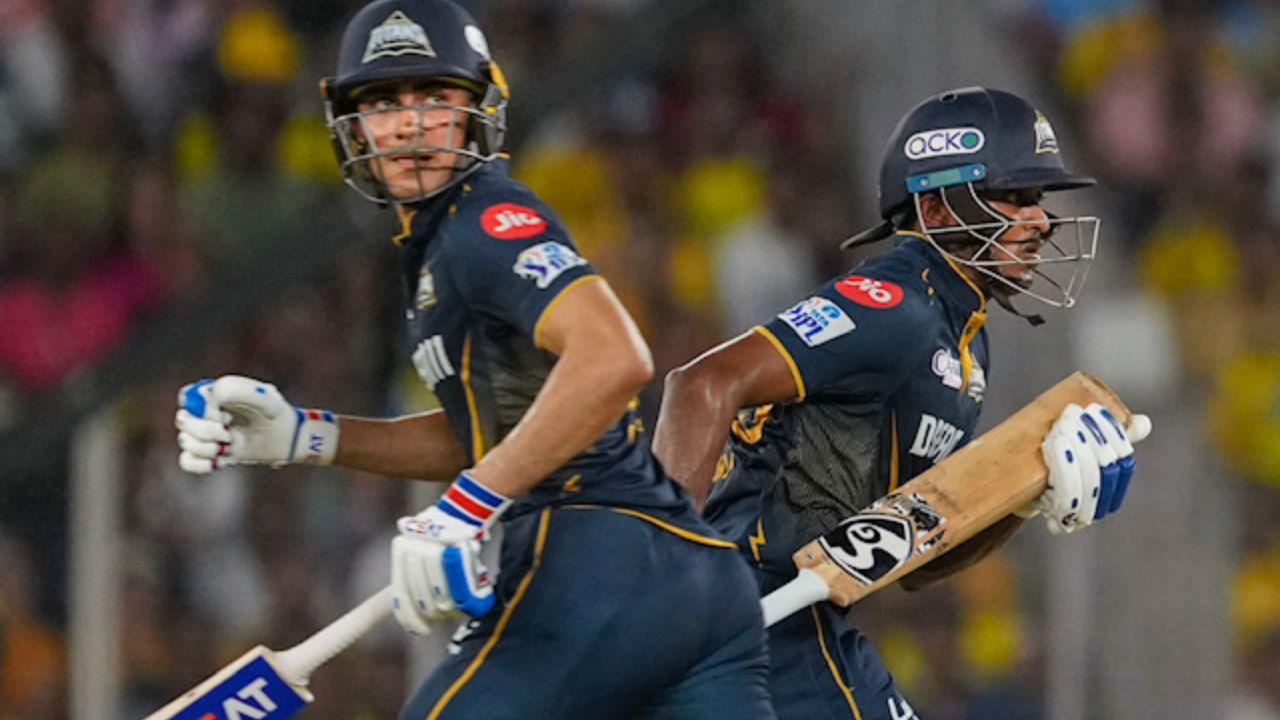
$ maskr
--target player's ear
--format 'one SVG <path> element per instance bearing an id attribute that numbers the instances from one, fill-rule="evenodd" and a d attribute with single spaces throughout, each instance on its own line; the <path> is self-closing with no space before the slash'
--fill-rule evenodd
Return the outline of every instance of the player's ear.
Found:
<path id="1" fill-rule="evenodd" d="M 930 192 L 921 195 L 919 199 L 920 217 L 923 227 L 945 227 L 956 224 L 953 215 L 942 201 L 940 195 L 936 192 Z"/>

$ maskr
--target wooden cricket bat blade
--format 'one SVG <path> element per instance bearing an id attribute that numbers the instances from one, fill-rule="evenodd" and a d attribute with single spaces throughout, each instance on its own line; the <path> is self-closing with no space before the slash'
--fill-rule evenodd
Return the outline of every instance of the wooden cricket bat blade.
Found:
<path id="1" fill-rule="evenodd" d="M 1069 403 L 1087 406 L 1095 401 L 1107 407 L 1122 425 L 1129 425 L 1132 413 L 1109 387 L 1086 373 L 1077 372 L 1053 386 L 1010 417 L 957 452 L 806 545 L 793 555 L 800 575 L 762 600 L 767 626 L 812 603 L 828 599 L 845 607 L 891 583 L 1030 503 L 1046 489 L 1048 471 L 1041 456 L 1040 443 Z M 1149 421 L 1143 416 L 1133 429 L 1135 442 L 1151 430 Z"/>

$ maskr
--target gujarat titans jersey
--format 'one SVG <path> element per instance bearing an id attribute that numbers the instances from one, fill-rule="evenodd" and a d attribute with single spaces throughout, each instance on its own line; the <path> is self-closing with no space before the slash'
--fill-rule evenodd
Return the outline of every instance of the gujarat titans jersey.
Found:
<path id="1" fill-rule="evenodd" d="M 985 320 L 985 298 L 972 283 L 922 238 L 900 233 L 901 245 L 832 281 L 755 331 L 771 342 L 787 362 L 799 392 L 796 401 L 745 409 L 732 424 L 730 439 L 720 459 L 705 515 L 719 532 L 734 540 L 755 566 L 789 577 L 796 571 L 790 557 L 801 546 L 947 456 L 971 438 L 979 416 L 989 364 Z"/>
<path id="2" fill-rule="evenodd" d="M 560 297 L 575 285 L 600 280 L 586 260 L 580 256 L 560 220 L 529 189 L 506 176 L 505 163 L 491 163 L 451 191 L 420 205 L 397 240 L 406 246 L 407 316 L 413 363 L 419 375 L 439 399 L 452 429 L 474 463 L 507 435 L 527 411 L 555 363 L 556 356 L 540 347 L 543 321 Z M 633 407 L 592 445 L 545 479 L 503 516 L 509 519 L 546 504 L 568 503 L 618 505 L 656 510 L 685 508 L 676 486 L 659 472 L 649 452 L 636 443 L 641 426 Z"/>

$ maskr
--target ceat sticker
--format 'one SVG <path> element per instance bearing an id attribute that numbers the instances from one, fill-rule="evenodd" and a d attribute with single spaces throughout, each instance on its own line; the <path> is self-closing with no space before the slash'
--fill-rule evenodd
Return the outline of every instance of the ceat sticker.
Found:
<path id="1" fill-rule="evenodd" d="M 500 203 L 487 208 L 481 216 L 481 224 L 484 230 L 493 237 L 505 240 L 527 239 L 543 233 L 546 229 L 546 222 L 534 209 L 514 203 Z"/>
<path id="2" fill-rule="evenodd" d="M 904 294 L 902 288 L 897 284 L 887 281 L 853 275 L 838 281 L 835 285 L 835 289 L 843 296 L 863 306 L 879 309 L 888 309 L 896 306 L 902 301 Z"/>

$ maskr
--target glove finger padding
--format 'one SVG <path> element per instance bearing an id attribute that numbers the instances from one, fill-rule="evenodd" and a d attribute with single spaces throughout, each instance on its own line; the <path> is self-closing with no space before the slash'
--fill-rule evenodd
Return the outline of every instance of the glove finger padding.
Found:
<path id="1" fill-rule="evenodd" d="M 1101 475 L 1098 454 L 1101 444 L 1100 430 L 1079 405 L 1071 403 L 1065 409 L 1050 433 L 1066 438 L 1071 445 L 1071 454 L 1059 456 L 1060 470 L 1071 473 L 1079 481 L 1073 480 L 1070 484 L 1077 494 L 1072 506 L 1071 528 L 1063 527 L 1069 531 L 1085 527 L 1093 521 L 1101 492 Z M 1051 466 L 1050 483 L 1054 481 L 1053 465 Z M 1063 524 L 1064 518 L 1058 517 L 1059 524 Z"/>
<path id="2" fill-rule="evenodd" d="M 248 423 L 270 421 L 283 413 L 292 411 L 292 407 L 273 384 L 247 377 L 235 375 L 228 375 L 218 378 L 212 385 L 210 396 L 224 410 Z"/>
<path id="3" fill-rule="evenodd" d="M 1098 424 L 1109 446 L 1115 451 L 1115 457 L 1111 464 L 1103 468 L 1104 476 L 1110 475 L 1113 479 L 1111 491 L 1105 506 L 1100 503 L 1098 517 L 1117 511 L 1123 502 L 1130 481 L 1136 468 L 1133 445 L 1128 434 L 1108 409 L 1096 403 L 1089 406 L 1087 411 L 1098 418 Z M 1139 425 L 1145 424 L 1149 429 L 1150 422 L 1143 416 L 1134 416 Z"/>
<path id="4" fill-rule="evenodd" d="M 196 456 L 189 452 L 184 451 L 179 454 L 179 465 L 181 469 L 189 473 L 196 474 L 206 474 L 212 472 L 217 469 L 220 465 L 217 459 Z"/>
<path id="5" fill-rule="evenodd" d="M 443 567 L 454 602 L 458 608 L 471 617 L 480 617 L 491 611 L 496 603 L 489 573 L 479 559 L 480 543 L 473 542 L 465 549 L 455 546 L 446 548 L 443 557 Z"/>
<path id="6" fill-rule="evenodd" d="M 398 622 L 408 632 L 420 635 L 430 635 L 431 629 L 424 617 L 425 608 L 420 608 L 414 598 L 421 597 L 410 589 L 410 568 L 416 568 L 420 563 L 413 551 L 412 545 L 415 541 L 406 538 L 398 537 L 392 540 L 392 571 L 393 611 Z"/>
<path id="7" fill-rule="evenodd" d="M 1080 478 L 1075 448 L 1070 436 L 1051 433 L 1042 444 L 1042 452 L 1046 465 L 1049 469 L 1049 486 L 1042 495 L 1038 504 L 1045 517 L 1049 530 L 1055 534 L 1073 531 L 1076 517 L 1080 508 Z"/>

